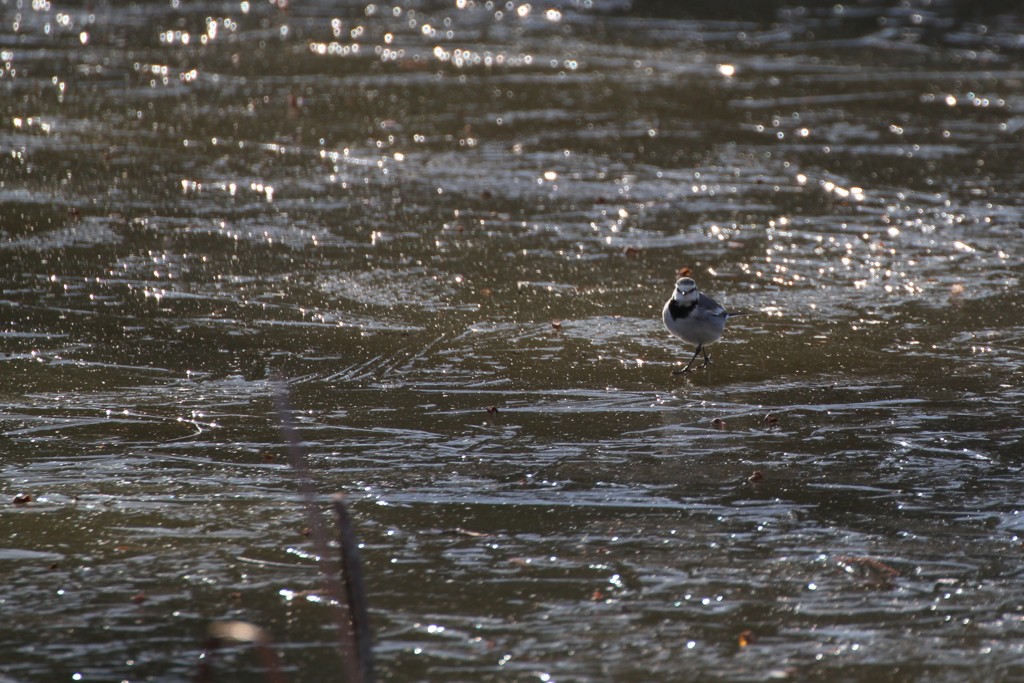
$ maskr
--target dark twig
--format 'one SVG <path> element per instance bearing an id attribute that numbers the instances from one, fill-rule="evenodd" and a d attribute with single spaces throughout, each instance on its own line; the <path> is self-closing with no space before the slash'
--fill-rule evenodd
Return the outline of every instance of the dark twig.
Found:
<path id="1" fill-rule="evenodd" d="M 326 526 L 317 504 L 317 495 L 311 472 L 306 461 L 292 417 L 287 397 L 287 385 L 277 380 L 274 397 L 282 435 L 287 445 L 290 464 L 298 476 L 308 523 L 328 597 L 327 603 L 338 630 L 340 647 L 343 658 L 347 682 L 352 683 L 372 683 L 373 676 L 365 676 L 364 671 L 372 671 L 372 662 L 368 660 L 364 662 L 360 656 L 362 647 L 356 642 L 360 626 L 350 608 L 350 600 L 344 600 L 345 588 L 339 579 L 341 568 L 330 550 Z M 351 585 L 351 578 L 346 574 L 345 582 Z"/>
<path id="2" fill-rule="evenodd" d="M 354 638 L 364 681 L 371 683 L 375 680 L 372 647 L 372 632 L 369 621 L 368 600 L 364 582 L 359 549 L 355 529 L 342 494 L 334 496 L 334 506 L 339 526 L 339 537 L 342 568 Z"/>

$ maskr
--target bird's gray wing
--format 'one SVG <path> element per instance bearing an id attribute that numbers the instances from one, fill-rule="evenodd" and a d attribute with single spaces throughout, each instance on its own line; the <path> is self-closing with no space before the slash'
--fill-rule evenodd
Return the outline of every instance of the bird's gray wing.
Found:
<path id="1" fill-rule="evenodd" d="M 723 307 L 710 297 L 702 293 L 701 292 L 699 299 L 698 306 L 705 315 L 712 317 L 726 317 L 728 314 L 724 307 Z"/>

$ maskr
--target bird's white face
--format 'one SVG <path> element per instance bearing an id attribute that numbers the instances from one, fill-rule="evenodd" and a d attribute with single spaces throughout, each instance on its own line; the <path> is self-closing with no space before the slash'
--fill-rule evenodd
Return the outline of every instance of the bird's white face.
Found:
<path id="1" fill-rule="evenodd" d="M 694 303 L 699 297 L 699 293 L 695 281 L 691 278 L 680 278 L 676 283 L 673 298 L 677 303 L 687 305 Z"/>

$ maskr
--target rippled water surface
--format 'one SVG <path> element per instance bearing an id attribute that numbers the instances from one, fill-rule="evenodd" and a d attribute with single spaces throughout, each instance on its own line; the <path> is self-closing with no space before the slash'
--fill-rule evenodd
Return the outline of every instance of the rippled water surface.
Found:
<path id="1" fill-rule="evenodd" d="M 15 681 L 187 680 L 195 673 L 209 625 L 244 619 L 270 632 L 291 681 L 322 681 L 341 668 L 295 473 L 288 465 L 273 391 L 285 385 L 320 493 L 347 493 L 363 547 L 380 679 L 398 681 L 872 680 L 988 681 L 1024 678 L 1024 584 L 1021 577 L 1024 317 L 1020 293 L 1024 115 L 1024 21 L 1003 7 L 950 2 L 808 6 L 781 3 L 429 2 L 366 4 L 301 1 L 90 3 L 0 0 L 0 425 L 1 429 L 0 679 Z M 671 375 L 692 351 L 664 332 L 659 312 L 682 268 L 719 301 L 748 315 L 732 320 L 707 372 Z M 220 653 L 219 680 L 258 680 L 258 659 L 243 646 Z"/>

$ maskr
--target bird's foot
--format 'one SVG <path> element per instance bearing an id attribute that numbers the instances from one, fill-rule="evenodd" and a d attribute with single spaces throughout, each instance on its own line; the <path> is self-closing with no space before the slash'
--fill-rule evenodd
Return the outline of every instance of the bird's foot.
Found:
<path id="1" fill-rule="evenodd" d="M 685 374 L 691 372 L 693 364 L 697 359 L 699 354 L 702 353 L 706 363 L 708 358 L 707 353 L 703 350 L 703 346 L 698 346 L 695 352 L 685 367 L 673 371 L 672 375 Z"/>
<path id="2" fill-rule="evenodd" d="M 673 370 L 672 373 L 674 375 L 678 375 L 694 373 L 698 370 L 702 370 L 710 367 L 712 363 L 708 360 L 698 366 L 694 367 L 692 365 L 688 365 L 683 368 Z"/>

